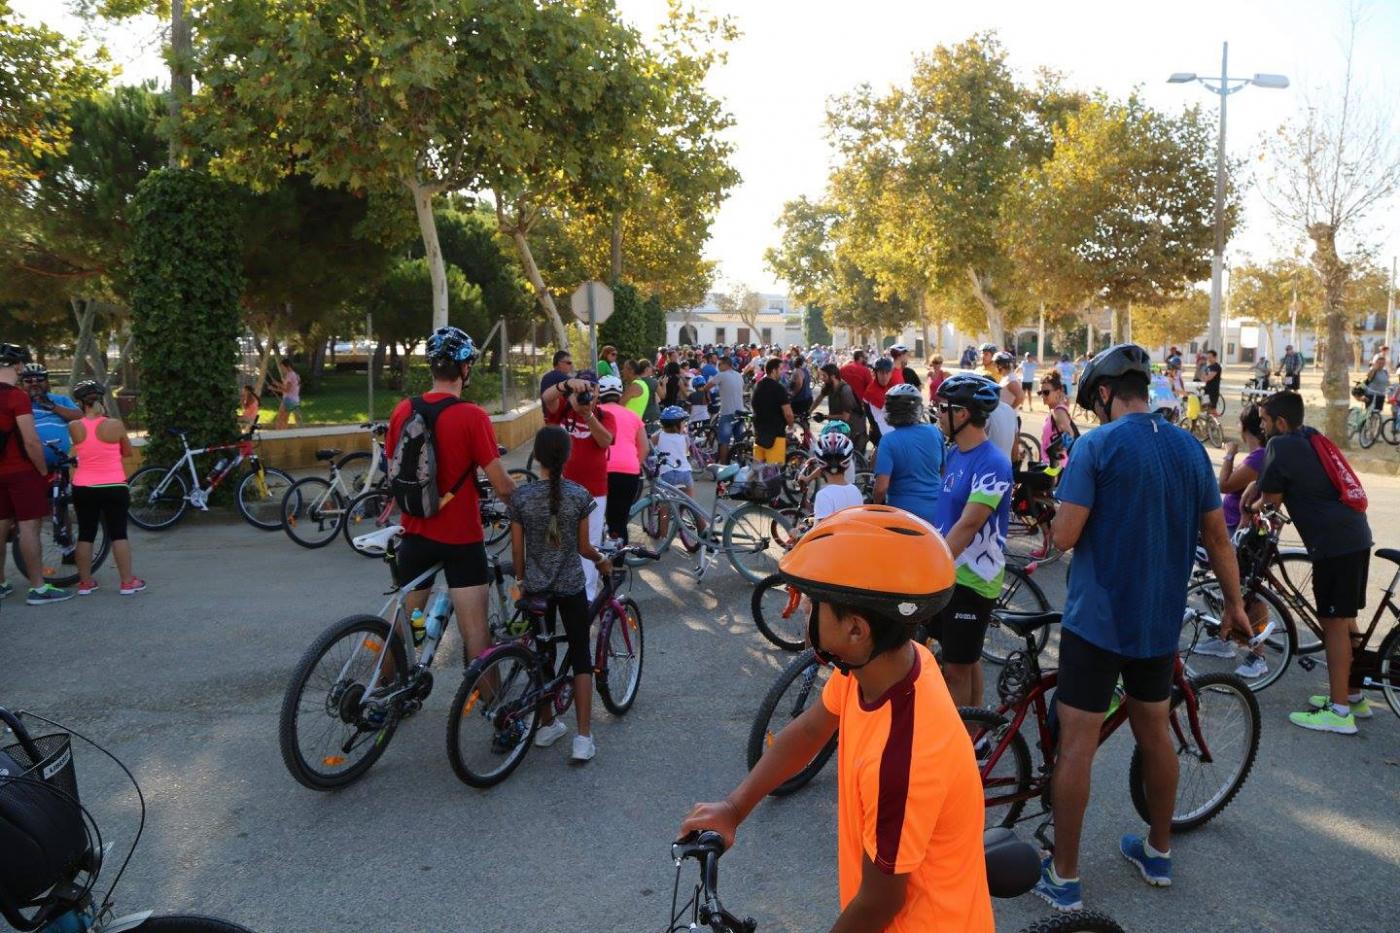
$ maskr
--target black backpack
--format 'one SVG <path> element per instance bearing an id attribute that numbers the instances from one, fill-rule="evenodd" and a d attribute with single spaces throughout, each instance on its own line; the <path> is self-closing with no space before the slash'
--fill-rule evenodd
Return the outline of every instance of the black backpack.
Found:
<path id="1" fill-rule="evenodd" d="M 462 486 L 471 470 L 464 471 L 446 493 L 440 495 L 438 488 L 438 469 L 435 436 L 436 421 L 443 411 L 464 401 L 457 397 L 427 403 L 421 396 L 410 399 L 411 411 L 402 428 L 391 456 L 388 473 L 392 495 L 403 514 L 420 518 L 432 518 L 451 499 Z"/>

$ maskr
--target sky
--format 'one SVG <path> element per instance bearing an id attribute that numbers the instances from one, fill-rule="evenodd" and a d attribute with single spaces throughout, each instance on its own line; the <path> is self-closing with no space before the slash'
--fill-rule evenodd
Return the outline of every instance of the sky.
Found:
<path id="1" fill-rule="evenodd" d="M 785 202 L 798 196 L 821 197 L 831 164 L 823 127 L 827 100 L 867 82 L 879 90 L 907 80 L 915 56 L 983 30 L 996 30 L 1015 71 L 1028 78 L 1042 65 L 1063 72 L 1069 85 L 1122 97 L 1138 88 L 1148 103 L 1171 113 L 1197 102 L 1215 113 L 1217 98 L 1198 84 L 1168 85 L 1165 78 L 1177 70 L 1219 75 L 1222 40 L 1230 43 L 1230 76 L 1281 72 L 1293 83 L 1283 91 L 1249 87 L 1229 99 L 1227 150 L 1257 167 L 1263 139 L 1311 99 L 1320 99 L 1339 82 L 1349 0 L 1174 0 L 1149 4 L 1122 0 L 980 0 L 860 0 L 694 0 L 701 9 L 732 16 L 744 33 L 709 83 L 737 120 L 730 134 L 743 181 L 720 210 L 706 253 L 720 264 L 721 281 L 768 291 L 785 291 L 764 266 L 761 254 L 779 238 L 774 224 Z M 1363 5 L 1365 24 L 1358 41 L 1357 74 L 1368 100 L 1400 100 L 1400 0 L 1371 0 Z M 1277 226 L 1257 189 L 1246 195 L 1244 225 L 1227 247 L 1231 258 L 1247 254 L 1262 258 L 1292 251 L 1296 237 Z M 163 68 L 152 26 L 148 23 L 124 29 L 104 28 L 102 37 L 128 81 L 161 76 Z M 1400 251 L 1400 216 L 1394 202 L 1374 212 L 1368 238 L 1386 259 Z M 19 13 L 76 34 L 80 26 L 60 11 L 60 0 L 13 0 Z M 625 18 L 646 33 L 665 17 L 666 0 L 615 0 Z"/>

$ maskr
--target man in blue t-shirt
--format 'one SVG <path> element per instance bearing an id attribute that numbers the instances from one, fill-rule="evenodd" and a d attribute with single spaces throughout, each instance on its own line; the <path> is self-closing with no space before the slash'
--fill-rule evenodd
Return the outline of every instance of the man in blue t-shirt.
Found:
<path id="1" fill-rule="evenodd" d="M 1169 706 L 1177 646 L 1186 605 L 1185 595 L 1198 538 L 1204 543 L 1225 600 L 1222 637 L 1253 635 L 1241 600 L 1237 562 L 1225 526 L 1218 489 L 1205 450 L 1196 440 L 1149 411 L 1150 363 L 1145 349 L 1124 343 L 1097 354 L 1081 375 L 1075 401 L 1095 413 L 1103 426 L 1078 438 L 1056 491 L 1060 504 L 1052 527 L 1055 546 L 1073 550 L 1061 635 L 1057 708 L 1060 730 L 1054 785 L 1055 852 L 1043 865 L 1036 893 L 1061 911 L 1075 909 L 1082 903 L 1078 875 L 1079 846 L 1091 770 L 1103 722 L 1120 679 L 1133 734 L 1142 757 L 1150 825 L 1148 836 L 1123 835 L 1119 849 L 1151 886 L 1171 884 L 1170 833 L 1178 779 L 1176 747 L 1169 729 Z"/>
<path id="2" fill-rule="evenodd" d="M 937 389 L 939 425 L 954 445 L 948 454 L 941 495 L 936 506 L 934 527 L 942 534 L 956 561 L 955 589 L 949 603 L 928 627 L 942 645 L 943 674 L 954 702 L 960 706 L 981 707 L 983 691 L 980 659 L 985 633 L 1004 579 L 1006 539 L 1013 474 L 1007 454 L 988 439 L 986 428 L 989 416 L 1001 403 L 998 385 L 978 375 L 958 374 L 945 379 Z"/>
<path id="3" fill-rule="evenodd" d="M 922 393 L 912 385 L 892 385 L 885 396 L 884 416 L 892 430 L 882 438 L 876 457 L 873 501 L 903 509 L 934 525 L 936 518 L 936 508 L 942 488 L 942 470 L 944 459 L 944 437 L 938 428 L 923 421 Z"/>
<path id="4" fill-rule="evenodd" d="M 36 362 L 25 365 L 20 375 L 23 386 L 30 396 L 36 432 L 43 447 L 46 463 L 51 470 L 57 468 L 60 458 L 68 453 L 71 443 L 67 423 L 80 419 L 83 415 L 77 404 L 69 397 L 49 391 L 49 377 L 46 368 Z"/>
<path id="5" fill-rule="evenodd" d="M 700 374 L 708 381 L 713 379 L 718 375 L 719 371 L 717 364 L 718 357 L 716 353 L 712 351 L 705 354 L 705 362 L 700 368 Z"/>

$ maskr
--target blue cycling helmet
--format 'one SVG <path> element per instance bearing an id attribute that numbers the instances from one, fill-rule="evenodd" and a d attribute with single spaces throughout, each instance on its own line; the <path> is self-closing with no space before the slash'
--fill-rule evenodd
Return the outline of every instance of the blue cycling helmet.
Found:
<path id="1" fill-rule="evenodd" d="M 477 351 L 471 338 L 465 331 L 453 326 L 448 326 L 437 329 L 427 340 L 425 355 L 429 360 L 442 359 L 451 360 L 461 363 L 473 363 L 477 357 Z"/>
<path id="2" fill-rule="evenodd" d="M 820 435 L 825 435 L 831 433 L 839 433 L 845 435 L 850 435 L 850 426 L 845 420 L 839 419 L 828 419 L 821 429 Z"/>
<path id="3" fill-rule="evenodd" d="M 704 388 L 708 381 L 704 376 L 698 375 L 692 378 L 691 383 L 692 389 L 699 390 Z"/>
<path id="4" fill-rule="evenodd" d="M 663 423 L 672 423 L 687 420 L 689 416 L 689 412 L 685 408 L 675 405 L 665 407 L 660 413 L 659 419 Z"/>
<path id="5" fill-rule="evenodd" d="M 988 378 L 970 374 L 955 374 L 944 380 L 939 386 L 936 392 L 938 398 L 950 404 L 968 409 L 981 411 L 988 414 L 995 410 L 1000 403 L 1000 388 Z"/>

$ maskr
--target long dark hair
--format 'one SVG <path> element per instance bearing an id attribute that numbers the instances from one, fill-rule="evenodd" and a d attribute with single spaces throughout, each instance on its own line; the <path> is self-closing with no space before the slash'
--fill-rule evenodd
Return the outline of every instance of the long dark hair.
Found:
<path id="1" fill-rule="evenodd" d="M 675 362 L 667 362 L 665 369 L 665 383 L 663 392 L 662 404 L 667 406 L 679 404 L 681 400 L 681 372 L 679 364 Z"/>
<path id="2" fill-rule="evenodd" d="M 533 447 L 533 459 L 543 468 L 549 472 L 549 493 L 550 521 L 546 534 L 547 540 L 552 547 L 560 547 L 563 538 L 558 518 L 562 495 L 562 471 L 571 451 L 571 439 L 569 433 L 559 426 L 550 425 L 540 428 L 535 437 Z"/>
<path id="3" fill-rule="evenodd" d="M 1243 433 L 1252 436 L 1262 444 L 1266 441 L 1263 431 L 1261 413 L 1258 405 L 1250 404 L 1243 409 L 1240 416 L 1241 429 Z"/>

